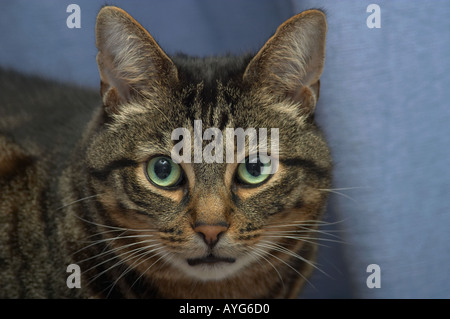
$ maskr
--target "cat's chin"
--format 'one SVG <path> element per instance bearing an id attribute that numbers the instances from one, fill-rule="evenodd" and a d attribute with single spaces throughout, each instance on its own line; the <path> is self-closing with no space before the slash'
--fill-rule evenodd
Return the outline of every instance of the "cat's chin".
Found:
<path id="1" fill-rule="evenodd" d="M 182 271 L 189 278 L 202 281 L 216 281 L 231 278 L 235 276 L 246 266 L 250 263 L 250 258 L 247 256 L 243 256 L 239 258 L 209 256 L 204 257 L 186 259 L 178 258 L 172 259 L 172 264 Z"/>

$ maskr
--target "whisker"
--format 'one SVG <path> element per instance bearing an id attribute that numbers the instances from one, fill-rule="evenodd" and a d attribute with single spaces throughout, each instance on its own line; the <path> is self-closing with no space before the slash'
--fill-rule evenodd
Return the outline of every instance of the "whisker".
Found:
<path id="1" fill-rule="evenodd" d="M 155 235 L 153 234 L 146 234 L 132 235 L 122 236 L 122 234 L 118 235 L 118 236 L 110 238 L 104 238 L 99 240 L 91 241 L 85 241 L 87 242 L 91 242 L 98 243 L 112 241 L 120 239 L 135 238 L 143 238 L 152 237 Z"/>
<path id="2" fill-rule="evenodd" d="M 306 242 L 309 243 L 316 244 L 320 246 L 328 247 L 330 247 L 319 243 L 316 243 L 315 240 L 322 241 L 333 242 L 338 243 L 345 244 L 347 243 L 339 240 L 336 240 L 324 238 L 319 238 L 321 237 L 315 238 L 311 237 L 297 236 L 288 236 L 278 235 L 280 236 L 274 235 L 268 235 L 270 236 L 265 236 L 263 237 L 274 238 L 284 238 L 293 239 Z M 310 239 L 312 240 L 307 240 Z"/>
<path id="3" fill-rule="evenodd" d="M 79 216 L 76 216 L 76 217 L 85 222 L 99 227 L 102 227 L 119 231 L 120 230 L 125 231 L 129 231 L 148 232 L 155 232 L 158 230 L 152 229 L 138 229 L 126 228 L 114 226 L 109 225 L 101 224 L 91 221 L 85 219 Z"/>
<path id="4" fill-rule="evenodd" d="M 142 256 L 146 254 L 145 248 L 144 247 L 140 247 L 138 248 L 133 250 L 124 254 L 129 254 L 129 256 L 125 258 L 121 259 L 113 265 L 107 269 L 101 272 L 100 275 L 106 273 L 106 272 L 111 270 L 116 267 L 118 267 L 125 264 L 129 260 L 137 257 L 142 258 Z M 107 298 L 108 298 L 114 287 L 117 283 L 119 279 L 116 279 L 113 283 L 101 291 L 103 292 L 107 290 L 109 286 L 111 288 L 107 294 Z M 93 277 L 90 282 L 91 282 L 97 279 L 99 275 L 97 275 Z M 127 270 L 130 266 L 130 265 L 126 268 Z"/>
<path id="5" fill-rule="evenodd" d="M 346 231 L 342 230 L 328 230 L 310 229 L 302 227 L 303 228 L 304 228 L 306 232 L 316 233 L 322 235 L 334 238 L 342 243 L 346 243 L 347 242 L 343 241 L 341 237 L 334 234 L 332 233 L 343 233 Z M 318 238 L 324 238 L 319 236 Z"/>
<path id="6" fill-rule="evenodd" d="M 288 233 L 301 233 L 316 232 L 320 232 L 329 235 L 333 235 L 330 233 L 342 233 L 346 231 L 342 230 L 331 230 L 321 231 L 317 229 L 300 226 L 295 226 L 304 229 L 286 230 L 270 230 L 266 232 Z"/>
<path id="7" fill-rule="evenodd" d="M 112 258 L 108 259 L 108 261 L 113 260 L 119 258 L 120 260 L 108 268 L 97 274 L 87 283 L 89 284 L 91 283 L 104 274 L 112 269 L 121 265 L 125 263 L 129 260 L 146 253 L 149 251 L 144 251 L 147 249 L 152 246 L 147 246 L 145 247 L 139 247 L 130 251 L 127 251 L 121 254 L 117 255 Z M 106 262 L 106 261 L 103 262 L 98 264 L 90 268 L 89 270 L 97 267 L 102 264 Z M 125 258 L 120 258 L 121 256 L 129 254 L 127 255 L 130 255 Z M 155 246 L 159 245 L 160 244 L 156 244 Z M 160 248 L 155 248 L 158 249 L 162 249 Z"/>
<path id="8" fill-rule="evenodd" d="M 299 234 L 316 233 L 336 238 L 340 239 L 340 237 L 332 233 L 343 233 L 346 231 L 342 230 L 321 230 L 304 227 L 300 227 L 304 229 L 302 230 L 269 230 L 264 233 L 286 234 Z"/>
<path id="9" fill-rule="evenodd" d="M 300 220 L 298 221 L 293 221 L 287 224 L 271 224 L 264 227 L 269 228 L 284 227 L 301 226 L 325 226 L 334 225 L 342 222 L 344 220 L 333 222 L 329 222 L 321 220 Z"/>
<path id="10" fill-rule="evenodd" d="M 332 189 L 326 190 L 328 189 L 319 189 L 320 191 L 324 191 L 335 194 L 339 195 L 348 199 L 356 203 L 357 201 L 355 199 L 348 195 L 335 190 L 330 190 Z"/>
<path id="11" fill-rule="evenodd" d="M 91 221 L 88 220 L 81 217 L 77 215 L 76 216 L 77 218 L 85 222 L 96 226 L 99 227 L 108 228 L 106 229 L 120 230 L 125 231 L 129 229 L 125 228 L 114 226 L 109 225 L 101 224 Z"/>
<path id="12" fill-rule="evenodd" d="M 314 239 L 316 238 L 304 237 L 285 236 L 281 236 L 272 235 L 268 236 L 263 236 L 266 238 L 283 238 L 292 239 L 300 241 L 307 243 L 313 244 L 318 246 L 323 247 L 329 248 L 330 247 L 324 244 L 318 243 L 316 241 L 307 239 Z"/>
<path id="13" fill-rule="evenodd" d="M 86 237 L 86 240 L 92 237 L 96 237 L 107 234 L 117 232 L 122 231 L 122 234 L 128 231 L 126 230 L 117 230 L 111 229 L 113 230 L 107 230 L 90 235 Z M 121 235 L 120 233 L 119 237 Z"/>
<path id="14" fill-rule="evenodd" d="M 256 245 L 259 245 L 264 246 L 269 249 L 272 249 L 276 251 L 284 253 L 300 260 L 315 268 L 315 269 L 319 271 L 328 277 L 331 278 L 331 276 L 321 269 L 316 265 L 310 261 L 301 256 L 294 252 L 281 245 L 264 240 L 260 240 L 262 241 Z"/>
<path id="15" fill-rule="evenodd" d="M 278 231 L 266 231 L 265 234 L 286 235 L 307 234 L 311 233 L 315 233 L 334 238 L 342 241 L 341 237 L 338 236 L 332 233 L 333 232 L 337 233 L 337 232 L 341 233 L 344 231 L 338 230 L 331 230 L 325 231 L 314 229 L 310 229 L 305 227 L 301 227 L 305 229 L 303 230 L 298 230 Z M 323 237 L 318 237 L 321 238 Z"/>
<path id="16" fill-rule="evenodd" d="M 103 195 L 103 192 L 102 194 L 98 194 L 89 196 L 70 202 L 69 203 L 55 209 L 54 212 L 56 212 L 60 210 L 82 201 L 97 197 Z"/>
<path id="17" fill-rule="evenodd" d="M 132 264 L 127 267 L 115 281 L 112 285 L 109 291 L 107 295 L 108 297 L 114 287 L 118 282 L 121 278 L 122 278 L 129 272 L 136 267 L 157 255 L 158 255 L 158 252 L 154 254 L 151 254 L 155 251 L 157 251 L 163 248 L 159 243 L 160 247 L 158 248 L 152 249 L 148 251 L 144 251 L 139 254 L 137 255 L 139 256 L 135 256 L 132 258 L 137 258 Z M 133 283 L 130 287 L 130 290 L 134 285 L 142 276 L 146 271 L 159 261 L 162 257 L 161 257 L 156 261 L 148 268 L 143 272 L 141 274 Z M 136 263 L 143 258 L 150 254 L 152 255 L 147 258 L 146 258 L 137 264 Z M 141 247 L 144 248 L 150 248 L 151 246 L 147 247 Z"/>
<path id="18" fill-rule="evenodd" d="M 138 244 L 154 242 L 156 240 L 148 240 L 144 241 L 136 242 L 129 244 L 120 246 L 113 249 L 108 250 L 93 256 L 91 256 L 78 262 L 79 263 L 83 263 L 89 260 L 100 257 L 110 254 L 114 254 L 119 251 L 130 247 Z M 97 264 L 86 270 L 87 271 L 91 270 L 103 264 L 120 257 L 128 253 L 134 252 L 134 251 L 138 250 L 144 247 L 139 247 L 129 251 L 127 251 L 118 255 L 114 255 L 114 256 Z"/>
<path id="19" fill-rule="evenodd" d="M 111 238 L 105 238 L 98 240 L 94 241 L 90 244 L 76 251 L 74 254 L 78 253 L 90 247 L 103 243 L 108 242 L 108 243 L 105 248 L 106 250 L 112 242 L 116 240 L 122 239 L 135 238 L 143 238 L 153 237 L 153 234 L 132 235 L 126 236 L 120 236 L 123 234 L 119 234 L 121 235 Z M 129 245 L 139 244 L 141 242 L 136 242 L 132 244 Z"/>
<path id="20" fill-rule="evenodd" d="M 338 191 L 345 190 L 362 189 L 366 189 L 370 187 L 365 186 L 361 186 L 359 187 L 353 187 L 337 188 L 321 189 L 317 189 L 320 190 L 326 191 L 331 190 L 336 190 Z"/>
<path id="21" fill-rule="evenodd" d="M 341 192 L 342 191 L 352 190 L 357 189 L 366 189 L 369 187 L 347 187 L 345 188 L 337 188 L 321 189 L 317 189 L 317 190 L 325 192 L 333 193 L 344 197 L 348 199 L 354 201 L 352 202 L 357 202 L 355 199 L 350 196 L 346 194 Z"/>
<path id="22" fill-rule="evenodd" d="M 265 251 L 257 247 L 252 247 L 252 250 L 250 250 L 247 252 L 251 255 L 250 253 L 254 254 L 259 257 L 265 260 L 275 271 L 280 279 L 284 288 L 285 285 L 284 282 L 280 273 L 277 269 L 274 264 L 264 256 Z M 255 260 L 257 260 L 261 265 L 261 263 L 258 258 L 255 258 Z M 254 257 L 253 255 L 252 257 Z"/>
<path id="23" fill-rule="evenodd" d="M 167 252 L 163 255 L 162 255 L 152 264 L 144 271 L 141 274 L 133 283 L 130 287 L 130 289 L 135 285 L 144 274 L 148 271 L 157 263 L 162 259 L 165 258 L 171 254 L 171 252 Z M 159 252 L 145 259 L 143 262 L 158 255 L 159 253 Z M 165 264 L 164 262 L 163 266 Z M 167 260 L 166 261 L 167 263 Z"/>
<path id="24" fill-rule="evenodd" d="M 268 251 L 262 250 L 260 248 L 260 251 L 262 251 L 266 254 L 280 261 L 284 264 L 290 268 L 295 272 L 307 282 L 315 289 L 317 290 L 317 289 L 307 278 L 291 265 L 285 261 L 278 257 Z M 264 245 L 260 245 L 258 242 L 257 246 L 268 248 L 270 249 L 270 247 L 265 247 Z"/>
<path id="25" fill-rule="evenodd" d="M 315 220 L 295 221 L 290 222 L 292 223 L 284 224 L 271 224 L 264 227 L 266 228 L 271 228 L 298 227 L 303 227 L 309 230 L 308 226 L 315 227 L 322 227 L 335 225 L 343 222 L 347 219 L 343 219 L 338 221 L 333 222 L 329 222 L 320 220 Z"/>
<path id="26" fill-rule="evenodd" d="M 114 287 L 122 277 L 123 277 L 129 272 L 133 269 L 138 266 L 142 263 L 159 254 L 157 253 L 153 254 L 136 265 L 137 262 L 149 254 L 162 248 L 164 247 L 160 247 L 160 248 L 153 249 L 149 251 L 145 251 L 141 252 L 136 256 L 131 257 L 134 258 L 138 258 L 130 265 L 129 265 L 111 285 L 109 292 L 108 291 L 107 297 L 109 296 L 112 291 Z M 130 290 L 134 285 L 136 281 L 137 283 L 138 279 L 140 279 L 143 274 L 144 273 L 142 273 L 129 288 Z M 120 263 L 123 264 L 125 263 Z"/>

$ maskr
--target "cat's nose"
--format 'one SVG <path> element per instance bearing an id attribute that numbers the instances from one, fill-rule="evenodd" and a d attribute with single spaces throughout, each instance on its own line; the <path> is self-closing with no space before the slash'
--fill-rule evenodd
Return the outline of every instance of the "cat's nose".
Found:
<path id="1" fill-rule="evenodd" d="M 203 239 L 208 246 L 212 249 L 215 246 L 219 239 L 220 235 L 221 235 L 228 230 L 228 224 L 223 223 L 211 225 L 209 224 L 205 224 L 201 223 L 203 224 L 198 224 L 194 226 L 194 231 L 198 233 Z"/>

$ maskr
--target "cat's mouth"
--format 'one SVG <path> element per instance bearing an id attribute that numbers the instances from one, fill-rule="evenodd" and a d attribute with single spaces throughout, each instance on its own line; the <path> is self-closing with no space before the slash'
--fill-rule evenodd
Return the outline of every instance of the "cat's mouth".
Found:
<path id="1" fill-rule="evenodd" d="M 187 261 L 190 266 L 194 266 L 202 264 L 214 264 L 222 262 L 229 263 L 233 263 L 237 260 L 236 259 L 227 257 L 221 257 L 215 256 L 211 254 L 205 257 L 191 259 L 187 259 Z"/>

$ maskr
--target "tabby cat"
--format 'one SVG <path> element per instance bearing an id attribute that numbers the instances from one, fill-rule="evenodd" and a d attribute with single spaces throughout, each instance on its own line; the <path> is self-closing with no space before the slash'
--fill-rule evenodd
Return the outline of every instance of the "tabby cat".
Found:
<path id="1" fill-rule="evenodd" d="M 256 55 L 198 58 L 181 55 L 168 57 L 144 28 L 122 9 L 106 5 L 98 14 L 96 26 L 97 59 L 101 81 L 101 97 L 90 91 L 4 70 L 0 72 L 0 298 L 296 298 L 315 266 L 316 238 L 327 195 L 323 190 L 330 187 L 332 165 L 328 146 L 314 119 L 314 109 L 319 96 L 319 80 L 324 64 L 326 29 L 325 15 L 319 10 L 308 10 L 293 17 L 282 24 Z M 203 133 L 207 128 L 217 128 L 224 133 L 226 128 L 279 128 L 278 169 L 272 175 L 264 170 L 267 164 L 260 158 L 231 163 L 177 162 L 170 155 L 178 141 L 170 135 L 177 128 L 185 128 L 192 133 L 195 120 L 201 120 Z M 81 273 L 77 287 L 69 284 L 77 282 L 77 266 Z"/>

